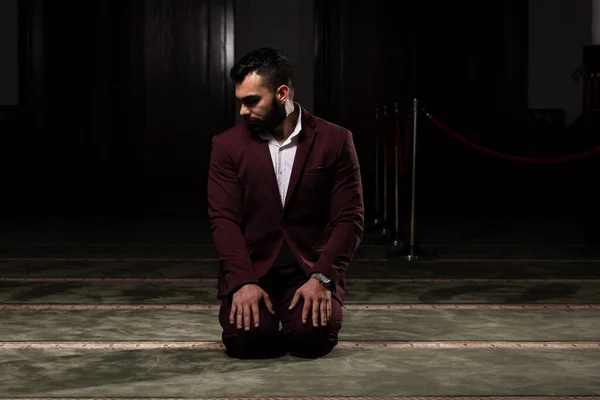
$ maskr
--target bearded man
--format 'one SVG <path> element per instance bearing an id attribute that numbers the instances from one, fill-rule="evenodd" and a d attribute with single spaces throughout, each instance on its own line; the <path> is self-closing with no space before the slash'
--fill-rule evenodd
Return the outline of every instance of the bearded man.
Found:
<path id="1" fill-rule="evenodd" d="M 345 290 L 345 273 L 363 236 L 364 224 L 363 194 L 359 163 L 350 131 L 312 115 L 294 100 L 291 64 L 282 53 L 270 46 L 252 51 L 240 59 L 229 72 L 244 121 L 238 125 L 214 136 L 208 176 L 208 210 L 212 236 L 219 257 L 218 298 L 222 301 L 218 320 L 223 328 L 222 339 L 229 356 L 239 358 L 258 358 L 275 357 L 288 352 L 299 357 L 314 358 L 326 355 L 336 346 L 343 319 L 342 307 Z"/>

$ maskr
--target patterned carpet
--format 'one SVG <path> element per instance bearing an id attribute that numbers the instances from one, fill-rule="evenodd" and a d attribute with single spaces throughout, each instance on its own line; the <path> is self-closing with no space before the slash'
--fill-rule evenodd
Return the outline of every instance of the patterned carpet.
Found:
<path id="1" fill-rule="evenodd" d="M 567 224 L 551 231 L 543 220 L 512 223 L 460 221 L 453 226 L 439 224 L 422 238 L 439 256 L 431 262 L 386 261 L 387 246 L 374 245 L 376 234 L 367 235 L 348 273 L 348 293 L 339 345 L 330 355 L 314 361 L 286 356 L 271 360 L 232 360 L 223 353 L 217 316 L 215 253 L 204 226 L 193 221 L 134 221 L 62 220 L 58 219 L 5 224 L 0 236 L 0 396 L 4 399 L 318 399 L 345 400 L 390 399 L 600 399 L 600 250 L 580 247 L 577 229 Z"/>

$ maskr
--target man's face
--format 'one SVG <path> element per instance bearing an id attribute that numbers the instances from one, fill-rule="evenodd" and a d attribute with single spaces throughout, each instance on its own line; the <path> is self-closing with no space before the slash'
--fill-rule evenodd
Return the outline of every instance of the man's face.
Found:
<path id="1" fill-rule="evenodd" d="M 287 116 L 284 106 L 278 101 L 275 93 L 267 86 L 262 77 L 256 74 L 250 74 L 240 83 L 236 85 L 236 97 L 241 104 L 240 111 L 240 115 L 246 120 L 251 131 L 255 132 L 272 131 L 276 129 Z"/>

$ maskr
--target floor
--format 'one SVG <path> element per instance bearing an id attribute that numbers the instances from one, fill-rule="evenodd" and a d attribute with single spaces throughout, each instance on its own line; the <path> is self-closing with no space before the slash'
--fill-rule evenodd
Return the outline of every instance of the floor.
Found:
<path id="1" fill-rule="evenodd" d="M 329 355 L 315 361 L 286 356 L 275 360 L 243 361 L 228 358 L 223 351 L 217 317 L 218 303 L 215 297 L 217 258 L 205 225 L 195 218 L 51 218 L 4 219 L 0 232 L 0 399 L 159 398 L 163 399 L 254 398 L 330 398 L 459 399 L 600 398 L 600 249 L 582 246 L 582 231 L 575 221 L 542 217 L 427 221 L 418 225 L 418 245 L 435 256 L 432 260 L 410 262 L 396 258 L 391 244 L 381 245 L 379 231 L 368 232 L 348 273 L 348 290 L 340 345 Z"/>

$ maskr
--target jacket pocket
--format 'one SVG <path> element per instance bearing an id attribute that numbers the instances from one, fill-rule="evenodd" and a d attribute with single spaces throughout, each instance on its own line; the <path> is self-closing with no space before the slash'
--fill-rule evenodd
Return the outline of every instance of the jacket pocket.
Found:
<path id="1" fill-rule="evenodd" d="M 330 166 L 307 166 L 304 171 L 305 176 L 306 175 L 325 175 L 329 174 L 334 170 L 333 165 L 328 165 Z"/>

